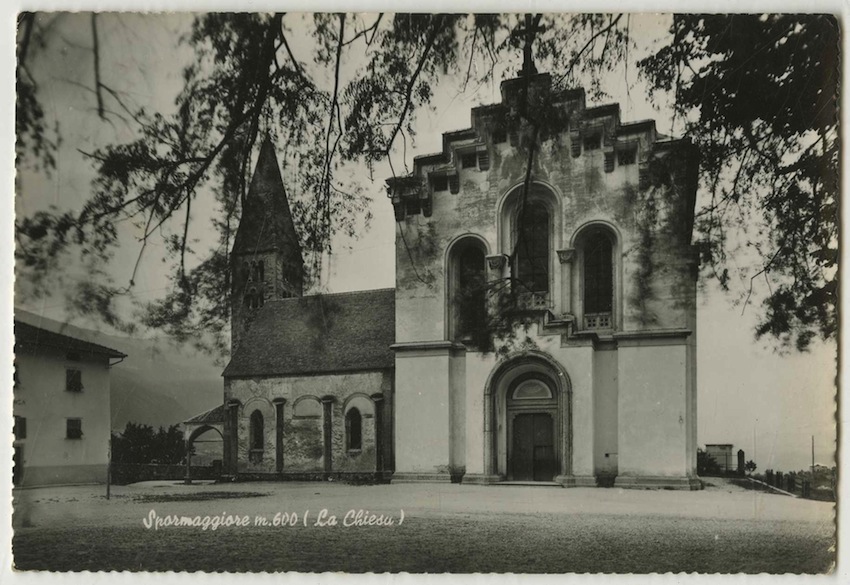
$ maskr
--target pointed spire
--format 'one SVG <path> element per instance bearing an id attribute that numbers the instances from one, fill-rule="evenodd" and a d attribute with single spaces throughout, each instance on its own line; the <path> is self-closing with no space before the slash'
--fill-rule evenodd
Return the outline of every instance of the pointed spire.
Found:
<path id="1" fill-rule="evenodd" d="M 246 198 L 239 227 L 234 242 L 233 253 L 254 253 L 276 249 L 281 252 L 292 252 L 296 249 L 300 257 L 300 245 L 293 221 L 274 146 L 267 134 L 262 144 Z"/>

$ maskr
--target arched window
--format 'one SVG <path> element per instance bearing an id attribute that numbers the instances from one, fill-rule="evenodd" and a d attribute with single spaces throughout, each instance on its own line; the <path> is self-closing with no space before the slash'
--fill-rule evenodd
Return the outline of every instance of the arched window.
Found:
<path id="1" fill-rule="evenodd" d="M 485 269 L 485 252 L 481 243 L 472 237 L 456 244 L 452 252 L 450 281 L 452 289 L 450 293 L 452 320 L 452 335 L 454 339 L 476 340 L 486 327 L 487 312 L 486 303 L 486 291 L 487 281 Z"/>
<path id="2" fill-rule="evenodd" d="M 258 463 L 262 462 L 265 441 L 264 430 L 264 422 L 262 413 L 256 409 L 251 415 L 250 419 L 249 442 L 249 460 L 253 463 Z"/>
<path id="3" fill-rule="evenodd" d="M 585 327 L 589 329 L 608 329 L 613 327 L 614 283 L 613 241 L 611 235 L 606 231 L 599 228 L 586 235 L 582 244 L 583 299 L 585 322 Z"/>
<path id="4" fill-rule="evenodd" d="M 252 262 L 253 268 L 253 278 L 254 282 L 260 283 L 264 282 L 264 262 L 261 260 L 256 261 Z"/>
<path id="5" fill-rule="evenodd" d="M 520 282 L 520 288 L 531 292 L 547 294 L 549 286 L 549 268 L 550 242 L 549 213 L 547 208 L 541 201 L 530 201 L 519 209 L 516 220 L 515 241 L 517 269 L 517 277 Z"/>
<path id="6" fill-rule="evenodd" d="M 347 450 L 352 451 L 358 451 L 362 449 L 362 417 L 358 409 L 355 407 L 348 410 L 345 416 L 346 438 Z"/>

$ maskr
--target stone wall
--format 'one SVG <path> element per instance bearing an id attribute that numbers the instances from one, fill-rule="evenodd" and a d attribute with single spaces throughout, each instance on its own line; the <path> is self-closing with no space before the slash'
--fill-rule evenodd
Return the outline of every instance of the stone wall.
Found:
<path id="1" fill-rule="evenodd" d="M 385 469 L 392 469 L 393 402 L 392 371 L 372 371 L 309 376 L 301 376 L 229 379 L 225 380 L 225 402 L 235 399 L 240 401 L 238 424 L 238 473 L 243 474 L 277 474 L 275 399 L 283 399 L 283 474 L 335 472 L 376 472 L 378 461 L 376 447 L 375 404 L 371 396 L 380 392 L 384 398 L 384 438 L 383 463 Z M 362 430 L 362 444 L 360 449 L 351 449 L 346 443 L 346 428 L 345 415 L 354 406 L 361 412 Z M 251 415 L 258 410 L 263 418 L 263 454 L 251 453 L 249 448 Z M 325 403 L 330 397 L 330 463 L 326 463 L 326 451 L 324 423 Z"/>

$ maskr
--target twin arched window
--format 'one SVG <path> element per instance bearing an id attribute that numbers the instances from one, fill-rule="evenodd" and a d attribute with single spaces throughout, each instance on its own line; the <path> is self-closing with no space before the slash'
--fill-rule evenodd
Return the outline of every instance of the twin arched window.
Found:
<path id="1" fill-rule="evenodd" d="M 248 307 L 253 309 L 262 307 L 264 304 L 264 292 L 263 288 L 264 278 L 264 260 L 256 260 L 249 262 L 245 262 L 243 266 L 244 279 L 246 286 L 244 296 L 244 302 Z"/>

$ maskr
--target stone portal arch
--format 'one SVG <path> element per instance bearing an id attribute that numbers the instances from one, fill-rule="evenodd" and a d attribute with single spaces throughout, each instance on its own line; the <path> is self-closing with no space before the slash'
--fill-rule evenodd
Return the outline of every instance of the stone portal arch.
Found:
<path id="1" fill-rule="evenodd" d="M 224 444 L 224 434 L 218 426 L 210 424 L 205 424 L 197 427 L 191 432 L 185 442 L 186 454 L 185 460 L 186 462 L 186 468 L 184 482 L 187 484 L 191 484 L 192 480 L 191 470 L 192 460 L 192 449 L 195 441 L 201 436 L 211 431 L 217 432 L 222 441 L 222 447 Z"/>
<path id="2" fill-rule="evenodd" d="M 484 476 L 535 481 L 555 481 L 564 485 L 572 485 L 572 389 L 568 375 L 561 365 L 548 354 L 538 351 L 523 351 L 510 355 L 491 372 L 485 387 L 484 403 L 485 411 Z M 541 423 L 544 430 L 550 425 L 552 444 L 551 474 L 532 467 L 530 478 L 521 470 L 516 458 L 523 456 L 522 433 L 528 432 L 527 426 Z M 532 450 L 545 446 L 532 446 Z M 546 449 L 538 449 L 541 454 Z"/>

